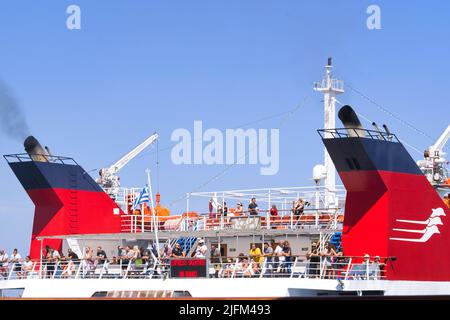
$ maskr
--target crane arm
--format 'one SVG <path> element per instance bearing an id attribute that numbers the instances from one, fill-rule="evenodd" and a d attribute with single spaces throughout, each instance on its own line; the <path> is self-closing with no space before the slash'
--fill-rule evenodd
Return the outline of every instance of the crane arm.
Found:
<path id="1" fill-rule="evenodd" d="M 110 174 L 115 174 L 120 170 L 130 161 L 138 155 L 147 147 L 154 143 L 159 137 L 160 136 L 156 133 L 155 133 L 149 137 L 143 142 L 111 166 L 107 169 Z"/>
<path id="2" fill-rule="evenodd" d="M 450 124 L 437 140 L 434 145 L 432 145 L 430 149 L 434 151 L 442 151 L 447 142 L 450 138 Z"/>

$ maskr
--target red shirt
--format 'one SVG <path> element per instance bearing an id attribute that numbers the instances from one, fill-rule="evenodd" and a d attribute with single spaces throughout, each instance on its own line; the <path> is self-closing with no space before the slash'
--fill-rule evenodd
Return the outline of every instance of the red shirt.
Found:
<path id="1" fill-rule="evenodd" d="M 270 210 L 270 214 L 273 216 L 277 216 L 278 214 L 278 209 L 276 208 L 271 208 Z"/>

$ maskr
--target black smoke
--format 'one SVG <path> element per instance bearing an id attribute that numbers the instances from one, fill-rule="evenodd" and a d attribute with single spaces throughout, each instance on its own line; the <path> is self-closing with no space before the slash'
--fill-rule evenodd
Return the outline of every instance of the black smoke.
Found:
<path id="1" fill-rule="evenodd" d="M 0 129 L 3 134 L 10 138 L 17 140 L 21 142 L 29 135 L 29 128 L 26 119 L 25 115 L 16 98 L 10 88 L 5 82 L 0 79 Z"/>

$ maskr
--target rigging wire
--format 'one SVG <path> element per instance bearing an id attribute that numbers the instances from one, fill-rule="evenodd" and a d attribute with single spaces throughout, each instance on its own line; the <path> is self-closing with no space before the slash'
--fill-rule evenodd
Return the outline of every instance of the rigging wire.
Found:
<path id="1" fill-rule="evenodd" d="M 248 155 L 256 146 L 251 147 L 246 153 L 235 162 L 226 166 L 226 167 L 206 181 L 189 192 L 181 195 L 173 201 L 168 204 L 168 207 L 170 207 L 182 200 L 186 199 L 187 195 L 195 192 L 201 189 L 206 186 L 210 183 L 216 180 L 230 169 L 234 167 L 235 165 L 239 163 L 239 160 L 245 159 Z M 309 98 L 308 95 L 301 104 L 294 108 L 288 111 L 281 113 L 285 115 L 280 121 L 280 122 L 276 128 L 279 129 L 285 124 L 287 120 L 301 108 L 305 106 L 306 102 Z M 266 141 L 268 137 L 265 137 L 264 142 Z M 269 133 L 270 136 L 270 130 Z"/>
<path id="2" fill-rule="evenodd" d="M 404 140 L 403 139 L 401 140 L 399 139 L 400 142 L 405 145 L 412 149 L 414 151 L 423 156 L 423 152 L 419 150 L 419 149 L 408 143 Z M 361 118 L 371 124 L 375 122 L 371 120 L 370 119 L 359 112 L 354 112 Z M 335 100 L 338 104 L 343 105 L 340 101 L 335 98 Z"/>
<path id="3" fill-rule="evenodd" d="M 369 102 L 374 105 L 383 112 L 387 114 L 395 119 L 404 125 L 412 129 L 418 133 L 426 137 L 432 141 L 434 141 L 434 139 L 429 135 L 423 131 L 419 129 L 410 123 L 404 120 L 398 116 L 394 114 L 386 108 L 382 106 L 358 90 L 353 87 L 347 82 L 346 83 L 346 87 L 350 88 L 351 90 Z"/>

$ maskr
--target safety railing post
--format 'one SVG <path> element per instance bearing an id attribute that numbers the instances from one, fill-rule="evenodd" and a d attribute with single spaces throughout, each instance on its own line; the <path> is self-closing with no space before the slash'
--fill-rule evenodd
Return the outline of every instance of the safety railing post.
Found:
<path id="1" fill-rule="evenodd" d="M 298 259 L 298 257 L 295 257 L 294 264 L 291 268 L 291 272 L 290 277 L 291 278 L 293 277 L 294 271 L 296 267 Z"/>
<path id="2" fill-rule="evenodd" d="M 107 262 L 106 259 L 100 271 L 99 279 L 102 279 L 103 271 L 104 271 L 106 267 Z"/>
<path id="3" fill-rule="evenodd" d="M 366 266 L 366 280 L 369 280 L 369 261 L 368 259 L 366 263 L 365 262 Z"/>
<path id="4" fill-rule="evenodd" d="M 264 275 L 266 271 L 266 267 L 267 257 L 264 257 L 263 259 L 263 263 L 261 269 L 260 277 L 261 279 Z"/>
<path id="5" fill-rule="evenodd" d="M 236 258 L 235 265 L 234 263 L 233 270 L 231 278 L 234 278 L 236 273 L 237 264 L 239 260 L 239 258 Z"/>
<path id="6" fill-rule="evenodd" d="M 75 275 L 75 279 L 78 279 L 80 271 L 81 271 L 83 261 L 81 260 L 79 260 L 79 263 L 76 274 Z"/>
<path id="7" fill-rule="evenodd" d="M 7 279 L 8 280 L 10 280 L 15 267 L 15 263 L 13 263 Z"/>
<path id="8" fill-rule="evenodd" d="M 349 261 L 347 267 L 346 274 L 344 280 L 347 280 L 349 275 L 349 274 L 351 267 L 352 259 L 350 256 Z"/>
<path id="9" fill-rule="evenodd" d="M 58 268 L 59 262 L 60 261 L 57 261 L 54 266 L 54 269 L 51 279 L 54 279 Z"/>

